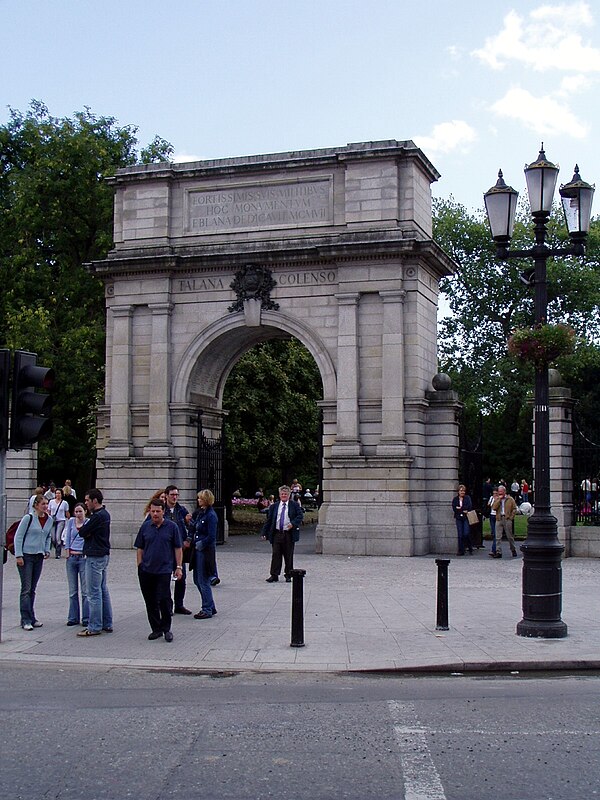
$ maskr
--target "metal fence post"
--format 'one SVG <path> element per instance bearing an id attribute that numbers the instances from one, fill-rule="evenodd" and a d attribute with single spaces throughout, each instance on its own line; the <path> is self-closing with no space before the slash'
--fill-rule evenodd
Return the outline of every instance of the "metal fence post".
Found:
<path id="1" fill-rule="evenodd" d="M 436 563 L 438 567 L 437 594 L 437 613 L 436 630 L 449 630 L 448 619 L 448 571 L 449 559 L 436 559 Z"/>
<path id="2" fill-rule="evenodd" d="M 301 647 L 305 646 L 304 637 L 304 616 L 303 593 L 303 580 L 307 570 L 297 569 L 291 570 L 292 582 L 292 599 L 291 622 L 291 647 Z"/>

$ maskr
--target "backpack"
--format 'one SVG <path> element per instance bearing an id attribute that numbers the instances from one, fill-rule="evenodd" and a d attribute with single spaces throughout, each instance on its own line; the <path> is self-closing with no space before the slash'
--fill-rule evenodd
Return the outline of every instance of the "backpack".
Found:
<path id="1" fill-rule="evenodd" d="M 6 532 L 5 543 L 4 547 L 5 553 L 4 563 L 6 563 L 6 552 L 9 552 L 13 555 L 15 555 L 15 550 L 14 543 L 15 535 L 21 521 L 20 519 L 11 525 Z M 29 513 L 29 520 L 23 539 L 24 543 L 25 538 L 32 522 L 33 516 Z"/>

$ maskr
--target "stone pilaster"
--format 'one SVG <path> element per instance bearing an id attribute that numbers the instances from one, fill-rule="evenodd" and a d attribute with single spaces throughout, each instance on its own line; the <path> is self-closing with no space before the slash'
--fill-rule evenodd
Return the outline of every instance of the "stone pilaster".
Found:
<path id="1" fill-rule="evenodd" d="M 559 540 L 565 545 L 565 557 L 572 554 L 572 538 L 576 533 L 576 528 L 571 526 L 573 515 L 573 492 L 572 417 L 573 402 L 570 390 L 564 387 L 551 385 L 549 391 L 550 467 L 550 498 L 552 515 L 556 516 Z M 552 374 L 557 371 L 551 370 L 550 383 L 555 379 Z"/>
<path id="2" fill-rule="evenodd" d="M 406 295 L 405 291 L 388 290 L 379 292 L 383 305 L 382 358 L 382 411 L 381 438 L 377 448 L 377 456 L 404 456 L 407 452 L 407 445 L 405 436 L 404 405 L 405 382 L 404 375 L 404 302 Z"/>
<path id="3" fill-rule="evenodd" d="M 133 305 L 111 306 L 109 313 L 113 316 L 112 364 L 110 408 L 110 439 L 105 452 L 105 456 L 116 457 L 127 457 L 133 454 L 131 435 L 130 405 L 131 401 L 131 334 Z"/>
<path id="4" fill-rule="evenodd" d="M 335 441 L 332 447 L 332 456 L 357 456 L 361 454 L 361 448 L 359 436 L 359 406 L 358 402 L 359 380 L 358 304 L 360 297 L 359 293 L 344 293 L 335 295 L 338 302 L 337 381 L 337 429 Z"/>
<path id="5" fill-rule="evenodd" d="M 167 457 L 171 455 L 171 435 L 169 406 L 170 396 L 170 365 L 169 361 L 170 343 L 170 320 L 173 307 L 171 303 L 155 303 L 148 306 L 152 314 L 151 343 L 148 441 L 144 449 L 144 456 L 152 456 Z"/>

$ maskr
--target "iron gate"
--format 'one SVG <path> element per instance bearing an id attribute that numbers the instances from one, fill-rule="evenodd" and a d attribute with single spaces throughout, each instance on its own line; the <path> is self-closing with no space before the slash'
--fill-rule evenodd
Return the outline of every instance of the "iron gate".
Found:
<path id="1" fill-rule="evenodd" d="M 600 499 L 599 495 L 600 481 L 600 445 L 593 440 L 600 438 L 599 431 L 590 431 L 574 411 L 572 418 L 573 422 L 573 511 L 574 517 L 573 524 L 600 525 Z"/>
<path id="2" fill-rule="evenodd" d="M 460 420 L 459 433 L 460 452 L 459 457 L 459 482 L 465 485 L 473 503 L 473 508 L 478 512 L 479 523 L 470 527 L 471 538 L 474 546 L 481 547 L 483 540 L 483 435 L 483 426 L 481 414 L 479 418 L 477 434 L 473 436 L 468 435 L 463 413 Z"/>
<path id="3" fill-rule="evenodd" d="M 219 521 L 217 536 L 217 544 L 223 544 L 225 540 L 224 536 L 225 528 L 225 511 L 223 479 L 224 449 L 224 437 L 223 433 L 217 438 L 209 438 L 204 434 L 202 424 L 202 415 L 199 414 L 197 420 L 198 429 L 197 436 L 198 445 L 197 462 L 197 490 L 208 489 L 215 495 L 214 509 Z"/>

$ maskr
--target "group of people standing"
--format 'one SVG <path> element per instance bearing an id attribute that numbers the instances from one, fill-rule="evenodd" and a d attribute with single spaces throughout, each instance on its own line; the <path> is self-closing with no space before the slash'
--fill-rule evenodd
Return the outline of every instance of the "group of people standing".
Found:
<path id="1" fill-rule="evenodd" d="M 42 626 L 35 613 L 35 598 L 44 560 L 50 557 L 51 548 L 58 540 L 67 552 L 66 568 L 69 593 L 67 625 L 84 627 L 76 635 L 83 638 L 113 632 L 113 613 L 107 582 L 107 574 L 110 555 L 110 516 L 103 504 L 103 495 L 99 489 L 91 489 L 86 493 L 84 503 L 75 503 L 72 514 L 66 509 L 64 520 L 51 512 L 52 504 L 42 491 L 34 494 L 15 534 L 15 556 L 21 584 L 19 605 L 22 629 L 29 631 Z M 219 583 L 216 560 L 217 516 L 214 510 L 214 494 L 206 489 L 197 493 L 197 510 L 191 515 L 179 502 L 179 490 L 174 484 L 155 493 L 146 507 L 144 520 L 135 539 L 138 579 L 151 629 L 149 640 L 163 638 L 172 642 L 171 619 L 173 613 L 192 615 L 184 604 L 186 585 L 186 561 L 201 596 L 202 606 L 195 619 L 208 619 L 217 613 L 211 588 Z M 64 501 L 55 489 L 54 509 Z M 171 576 L 175 581 L 174 604 L 171 596 Z"/>
<path id="2" fill-rule="evenodd" d="M 103 494 L 97 489 L 91 489 L 86 493 L 84 504 L 75 504 L 73 518 L 69 517 L 65 543 L 68 553 L 66 569 L 69 589 L 69 607 L 67 625 L 84 625 L 84 629 L 77 634 L 81 637 L 99 635 L 102 631 L 113 632 L 112 608 L 106 580 L 110 549 L 110 517 L 103 505 Z M 16 531 L 14 543 L 16 562 L 21 584 L 19 603 L 22 629 L 30 631 L 43 625 L 37 618 L 35 611 L 36 588 L 41 576 L 43 561 L 49 557 L 57 520 L 50 512 L 49 502 L 44 493 L 36 493 L 30 501 L 31 511 L 23 516 Z M 81 604 L 78 596 L 81 589 Z"/>
<path id="3" fill-rule="evenodd" d="M 512 556 L 517 558 L 513 529 L 514 519 L 517 513 L 517 504 L 514 498 L 509 494 L 504 483 L 492 488 L 492 492 L 485 502 L 489 515 L 492 538 L 492 547 L 489 556 L 493 558 L 502 558 L 502 537 L 506 534 Z M 472 524 L 477 524 L 478 520 L 471 498 L 467 493 L 465 485 L 461 484 L 458 488 L 457 494 L 452 501 L 452 508 L 457 530 L 458 546 L 457 555 L 462 556 L 467 552 L 473 555 L 473 544 L 470 530 Z"/>

